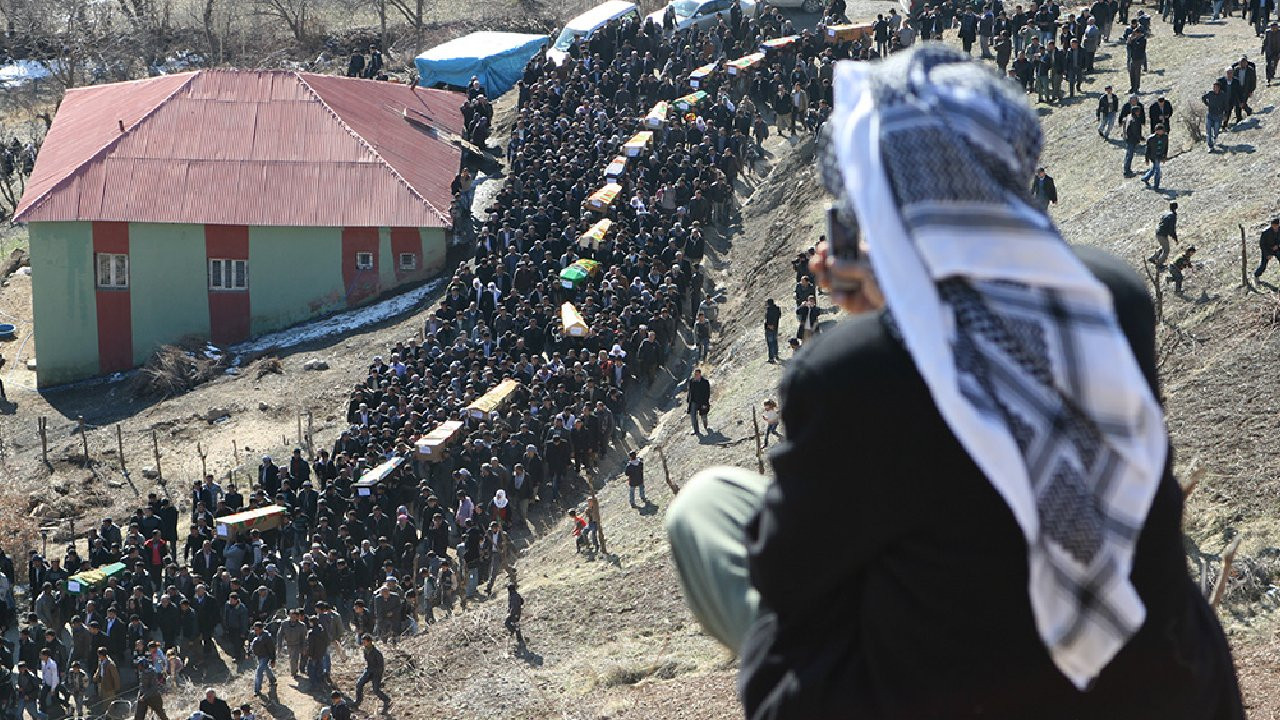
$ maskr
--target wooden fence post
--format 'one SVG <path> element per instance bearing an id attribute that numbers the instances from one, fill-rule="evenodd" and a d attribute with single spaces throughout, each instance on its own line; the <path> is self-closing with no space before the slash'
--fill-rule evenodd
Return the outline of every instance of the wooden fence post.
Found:
<path id="1" fill-rule="evenodd" d="M 672 481 L 669 470 L 667 460 L 661 448 L 656 448 L 659 457 L 662 465 L 665 481 L 671 491 L 673 496 L 677 495 L 681 487 Z"/>
<path id="2" fill-rule="evenodd" d="M 302 425 L 302 412 L 300 408 L 297 413 L 297 446 L 301 447 L 304 443 Z"/>
<path id="3" fill-rule="evenodd" d="M 77 416 L 78 430 L 82 440 L 82 446 L 85 466 L 90 467 L 92 466 L 85 427 L 84 417 L 82 415 Z"/>
<path id="4" fill-rule="evenodd" d="M 203 449 L 201 443 L 197 441 L 197 453 L 200 459 L 202 469 L 201 474 L 201 480 L 207 473 L 207 467 L 206 460 L 207 454 Z"/>
<path id="5" fill-rule="evenodd" d="M 1241 279 L 1242 287 L 1247 289 L 1251 287 L 1248 278 L 1248 258 L 1246 237 L 1243 225 L 1238 223 L 1241 239 Z"/>
<path id="6" fill-rule="evenodd" d="M 40 437 L 42 456 L 42 460 L 45 465 L 49 465 L 48 456 L 47 420 L 47 417 L 43 416 L 38 418 L 38 433 Z"/>
<path id="7" fill-rule="evenodd" d="M 117 436 L 118 454 L 121 472 L 126 473 L 126 464 L 123 447 L 122 430 L 121 426 L 118 422 L 115 427 Z"/>
<path id="8" fill-rule="evenodd" d="M 156 468 L 157 480 L 160 484 L 164 484 L 163 476 L 160 459 L 160 454 L 158 444 L 158 435 L 154 426 L 151 430 L 151 436 L 153 443 L 153 454 Z"/>
<path id="9" fill-rule="evenodd" d="M 313 431 L 314 429 L 314 418 L 313 411 L 308 410 L 307 415 L 307 421 L 306 444 L 308 455 L 310 460 L 315 460 Z"/>
<path id="10" fill-rule="evenodd" d="M 755 444 L 755 451 L 758 467 L 758 471 L 762 476 L 764 473 L 764 465 L 762 451 L 762 445 L 757 412 L 757 410 L 753 405 L 752 410 L 753 429 Z"/>
<path id="11" fill-rule="evenodd" d="M 1216 608 L 1219 604 L 1224 594 L 1236 553 L 1243 537 L 1238 534 L 1235 539 L 1228 545 L 1223 554 L 1223 564 L 1221 572 L 1216 582 L 1210 602 L 1211 608 Z"/>

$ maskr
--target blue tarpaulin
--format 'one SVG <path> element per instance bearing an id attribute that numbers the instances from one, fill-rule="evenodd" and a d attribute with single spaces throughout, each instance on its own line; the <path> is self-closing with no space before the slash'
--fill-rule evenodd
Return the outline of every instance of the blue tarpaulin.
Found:
<path id="1" fill-rule="evenodd" d="M 495 98 L 513 87 L 520 78 L 527 63 L 548 41 L 548 36 L 543 35 L 484 31 L 473 33 L 438 46 L 419 55 L 415 61 L 423 87 L 432 87 L 440 83 L 460 87 L 467 86 L 472 76 L 476 76 L 489 98 Z"/>

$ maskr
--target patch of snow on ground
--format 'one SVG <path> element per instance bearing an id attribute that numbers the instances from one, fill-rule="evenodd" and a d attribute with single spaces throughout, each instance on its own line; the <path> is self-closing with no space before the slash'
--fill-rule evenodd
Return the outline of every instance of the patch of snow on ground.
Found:
<path id="1" fill-rule="evenodd" d="M 19 60 L 0 67 L 0 87 L 5 87 L 21 85 L 50 75 L 50 71 L 41 63 L 30 60 Z"/>
<path id="2" fill-rule="evenodd" d="M 230 352 L 238 354 L 257 353 L 272 349 L 285 348 L 307 343 L 370 326 L 409 311 L 434 292 L 445 282 L 445 278 L 438 278 L 418 288 L 371 305 L 350 310 L 325 318 L 259 337 L 228 348 Z"/>

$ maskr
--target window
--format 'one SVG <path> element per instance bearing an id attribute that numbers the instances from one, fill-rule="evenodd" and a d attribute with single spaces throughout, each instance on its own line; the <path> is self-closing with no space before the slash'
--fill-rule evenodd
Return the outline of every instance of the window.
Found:
<path id="1" fill-rule="evenodd" d="M 210 259 L 209 264 L 209 289 L 214 290 L 247 290 L 247 260 L 219 259 Z"/>
<path id="2" fill-rule="evenodd" d="M 369 252 L 356 252 L 356 268 L 360 270 L 368 270 L 373 269 L 374 265 L 373 253 Z"/>
<path id="3" fill-rule="evenodd" d="M 399 268 L 402 270 L 416 270 L 417 266 L 417 255 L 413 253 L 399 253 Z"/>
<path id="4" fill-rule="evenodd" d="M 129 283 L 128 274 L 128 254 L 98 253 L 97 258 L 97 286 L 107 288 L 127 288 Z"/>

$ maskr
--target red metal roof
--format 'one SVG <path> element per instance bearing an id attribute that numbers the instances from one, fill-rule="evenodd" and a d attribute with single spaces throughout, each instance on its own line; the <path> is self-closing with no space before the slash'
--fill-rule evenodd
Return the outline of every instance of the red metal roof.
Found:
<path id="1" fill-rule="evenodd" d="M 459 167 L 460 151 L 451 139 L 462 132 L 459 94 L 383 82 L 283 71 L 204 70 L 196 72 L 69 91 L 56 116 L 15 216 L 17 222 L 79 220 L 301 226 L 365 226 L 448 227 L 451 181 Z"/>

